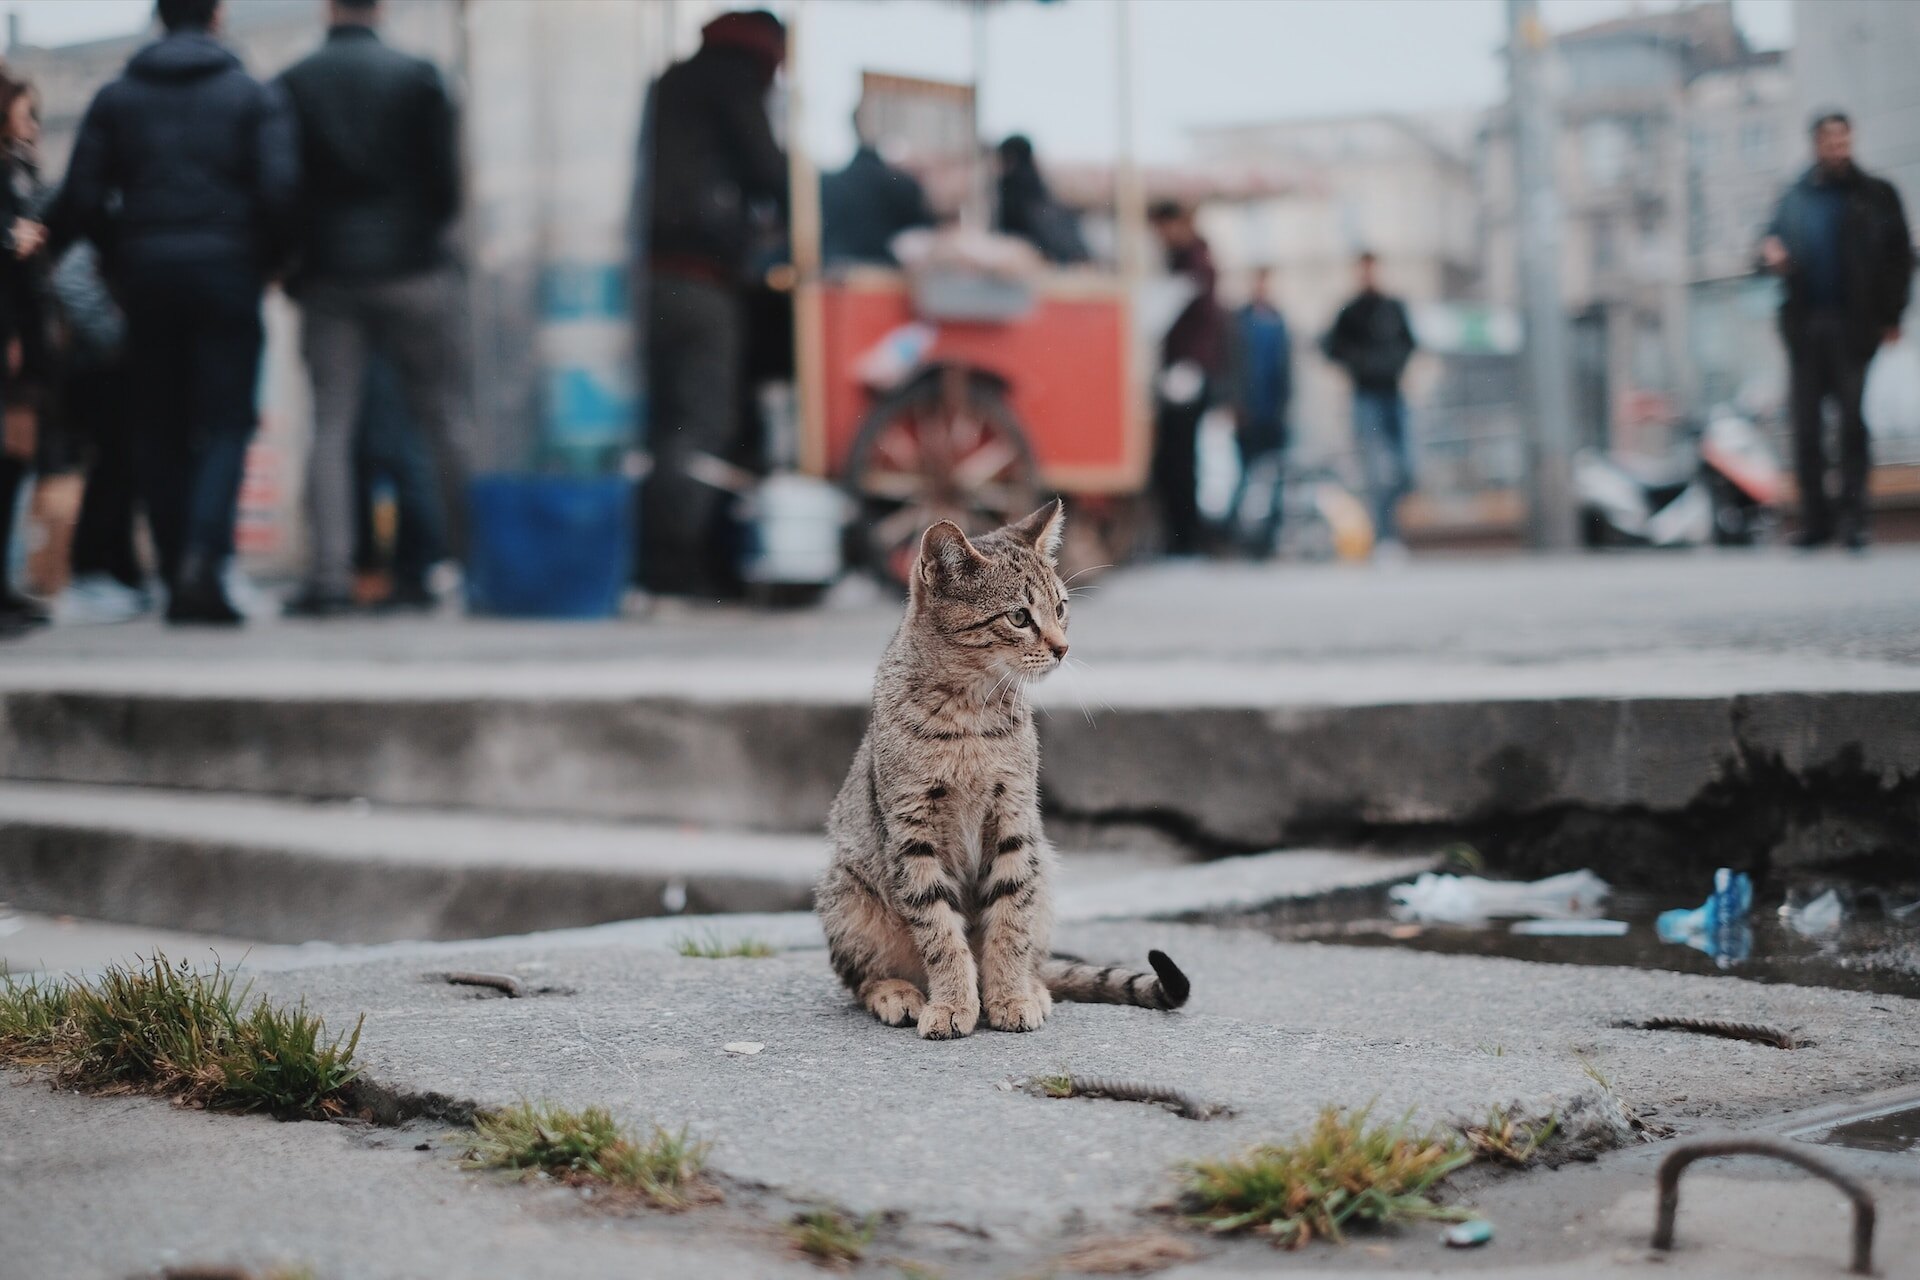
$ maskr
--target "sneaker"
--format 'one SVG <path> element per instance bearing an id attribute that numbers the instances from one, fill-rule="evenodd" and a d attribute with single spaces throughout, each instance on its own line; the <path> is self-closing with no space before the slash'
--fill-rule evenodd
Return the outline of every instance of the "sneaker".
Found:
<path id="1" fill-rule="evenodd" d="M 164 618 L 169 624 L 180 625 L 235 627 L 245 623 L 245 617 L 226 596 L 218 577 L 210 576 L 184 578 L 169 599 Z"/>
<path id="2" fill-rule="evenodd" d="M 133 620 L 147 613 L 154 605 L 147 591 L 128 587 L 110 574 L 94 573 L 77 577 L 55 601 L 54 616 L 56 623 L 65 626 L 113 625 Z"/>
<path id="3" fill-rule="evenodd" d="M 332 620 L 361 613 L 361 608 L 349 592 L 333 592 L 309 586 L 302 589 L 282 606 L 282 616 L 289 618 L 315 620 Z"/>
<path id="4" fill-rule="evenodd" d="M 0 616 L 28 627 L 45 625 L 51 620 L 47 609 L 34 600 L 11 591 L 0 591 Z"/>

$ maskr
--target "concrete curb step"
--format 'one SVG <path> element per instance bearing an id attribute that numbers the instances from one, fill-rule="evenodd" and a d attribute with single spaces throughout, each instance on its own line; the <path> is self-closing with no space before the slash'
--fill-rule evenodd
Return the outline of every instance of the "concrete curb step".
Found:
<path id="1" fill-rule="evenodd" d="M 276 943 L 322 940 L 346 944 L 488 938 L 688 914 L 803 912 L 828 852 L 821 839 L 460 813 L 402 811 L 111 788 L 0 784 L 0 898 L 23 910 Z M 1062 922 L 1189 918 L 1371 892 L 1431 867 L 1433 858 L 1292 850 L 1186 866 L 1136 855 L 1065 855 L 1057 909 Z M 659 919 L 633 938 L 657 946 L 699 924 Z M 779 930 L 782 939 L 812 945 L 811 916 L 799 915 Z"/>
<path id="2" fill-rule="evenodd" d="M 324 939 L 340 943 L 457 939 L 516 934 L 666 914 L 798 910 L 807 907 L 826 852 L 819 839 L 470 813 L 374 810 L 364 805 L 310 804 L 245 797 L 89 787 L 0 784 L 0 897 L 22 909 L 279 943 Z"/>
<path id="3" fill-rule="evenodd" d="M 1089 719 L 1066 707 L 1042 717 L 1045 800 L 1062 836 L 1099 848 L 1103 833 L 1149 827 L 1201 851 L 1251 850 L 1408 829 L 1474 830 L 1569 815 L 1598 815 L 1693 829 L 1692 818 L 1786 797 L 1811 821 L 1920 822 L 1920 690 L 1727 692 L 1723 687 L 1639 696 L 1597 689 L 1507 697 L 1436 697 L 1373 702 L 1354 689 L 1277 701 L 1255 681 L 1241 704 L 1123 701 Z M 708 825 L 759 831 L 818 831 L 867 720 L 864 702 L 836 688 L 780 696 L 761 689 L 616 690 L 602 696 L 521 689 L 506 681 L 499 692 L 338 690 L 284 695 L 116 687 L 0 687 L 0 775 L 13 780 L 169 788 L 394 805 Z"/>

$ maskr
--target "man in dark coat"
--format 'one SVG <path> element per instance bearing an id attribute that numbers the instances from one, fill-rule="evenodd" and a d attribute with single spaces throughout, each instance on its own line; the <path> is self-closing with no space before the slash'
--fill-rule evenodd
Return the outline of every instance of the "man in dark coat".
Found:
<path id="1" fill-rule="evenodd" d="M 1207 242 L 1199 235 L 1192 211 L 1172 201 L 1161 201 L 1149 209 L 1149 222 L 1165 249 L 1168 271 L 1185 279 L 1192 292 L 1162 340 L 1155 403 L 1155 431 L 1150 483 L 1161 511 L 1165 551 L 1171 557 L 1202 552 L 1203 531 L 1198 503 L 1197 446 L 1199 425 L 1218 390 L 1227 357 L 1225 316 L 1216 297 L 1217 274 Z"/>
<path id="2" fill-rule="evenodd" d="M 787 163 L 772 134 L 764 99 L 785 56 L 785 27 L 770 13 L 757 10 L 722 14 L 703 27 L 701 49 L 664 72 L 650 93 L 636 200 L 637 256 L 646 277 L 646 334 L 650 469 L 641 491 L 641 582 L 654 593 L 707 597 L 738 593 L 739 583 L 726 540 L 726 496 L 689 473 L 694 454 L 726 457 L 738 431 L 746 370 L 746 322 L 742 287 L 754 230 L 754 206 L 784 206 Z"/>
<path id="3" fill-rule="evenodd" d="M 1393 559 L 1404 555 L 1397 520 L 1398 503 L 1414 486 L 1406 410 L 1399 382 L 1417 346 L 1403 302 L 1379 290 L 1377 256 L 1365 251 L 1357 257 L 1359 292 L 1340 312 L 1322 344 L 1325 355 L 1349 374 L 1353 387 L 1353 425 L 1375 523 L 1376 553 Z"/>
<path id="4" fill-rule="evenodd" d="M 461 283 L 445 240 L 460 207 L 455 112 L 433 64 L 387 47 L 374 30 L 380 14 L 379 0 L 333 0 L 327 43 L 284 73 L 281 81 L 297 115 L 308 197 L 295 292 L 303 307 L 303 344 L 314 393 L 314 434 L 305 487 L 313 557 L 306 587 L 287 609 L 298 616 L 330 617 L 351 611 L 355 517 L 353 448 L 371 352 L 380 351 L 397 374 L 413 422 L 424 431 L 434 455 L 448 544 L 456 555 L 463 551 L 472 430 L 460 358 Z M 395 580 L 395 594 L 408 604 L 430 602 L 422 565 L 406 581 Z"/>
<path id="5" fill-rule="evenodd" d="M 855 112 L 854 124 L 859 144 L 854 156 L 845 167 L 824 177 L 821 184 L 822 256 L 826 264 L 847 263 L 896 264 L 891 241 L 903 231 L 934 226 L 935 218 L 922 185 L 912 174 L 888 162 L 881 153 L 867 109 Z"/>
<path id="6" fill-rule="evenodd" d="M 260 305 L 265 282 L 283 263 L 297 209 L 299 160 L 292 115 L 281 92 L 254 80 L 217 40 L 220 0 L 160 0 L 156 9 L 167 34 L 135 55 L 121 76 L 98 92 L 86 114 L 70 162 L 66 200 L 77 227 L 100 246 L 107 275 L 124 306 L 131 401 L 145 417 L 141 471 L 173 622 L 235 624 L 242 620 L 221 588 L 222 563 L 229 556 L 246 449 L 257 420 L 255 393 L 263 341 Z"/>
<path id="7" fill-rule="evenodd" d="M 1871 457 L 1862 403 L 1867 368 L 1880 344 L 1898 340 L 1900 320 L 1910 298 L 1914 251 L 1899 195 L 1892 185 L 1859 169 L 1852 161 L 1850 121 L 1843 113 L 1826 111 L 1812 124 L 1816 163 L 1781 197 L 1761 249 L 1762 265 L 1786 279 L 1778 323 L 1790 358 L 1791 399 L 1802 522 L 1796 541 L 1806 548 L 1826 544 L 1837 530 L 1849 549 L 1864 549 L 1868 539 L 1867 480 Z M 1840 486 L 1837 510 L 1827 494 L 1822 405 L 1831 397 L 1839 412 Z"/>

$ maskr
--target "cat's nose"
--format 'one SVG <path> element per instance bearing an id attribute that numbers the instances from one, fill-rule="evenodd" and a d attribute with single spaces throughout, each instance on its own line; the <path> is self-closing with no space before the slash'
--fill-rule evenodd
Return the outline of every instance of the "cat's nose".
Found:
<path id="1" fill-rule="evenodd" d="M 1065 658 L 1069 649 L 1068 643 L 1063 639 L 1056 641 L 1050 639 L 1047 643 L 1057 661 Z"/>

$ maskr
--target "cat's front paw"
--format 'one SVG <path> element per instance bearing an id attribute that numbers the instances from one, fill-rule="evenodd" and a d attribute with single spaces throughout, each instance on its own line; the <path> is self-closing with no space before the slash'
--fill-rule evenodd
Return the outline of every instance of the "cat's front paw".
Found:
<path id="1" fill-rule="evenodd" d="M 920 1012 L 917 1025 L 920 1038 L 936 1040 L 960 1038 L 970 1035 L 975 1029 L 979 1015 L 978 1006 L 960 1007 L 944 1003 L 928 1003 Z"/>
<path id="2" fill-rule="evenodd" d="M 1039 1029 L 1051 1012 L 1052 1001 L 1050 993 L 1042 983 L 1034 981 L 1027 984 L 1025 989 L 1009 993 L 990 994 L 985 1001 L 985 1012 L 988 1025 L 996 1030 L 1011 1032 L 1025 1032 Z"/>

